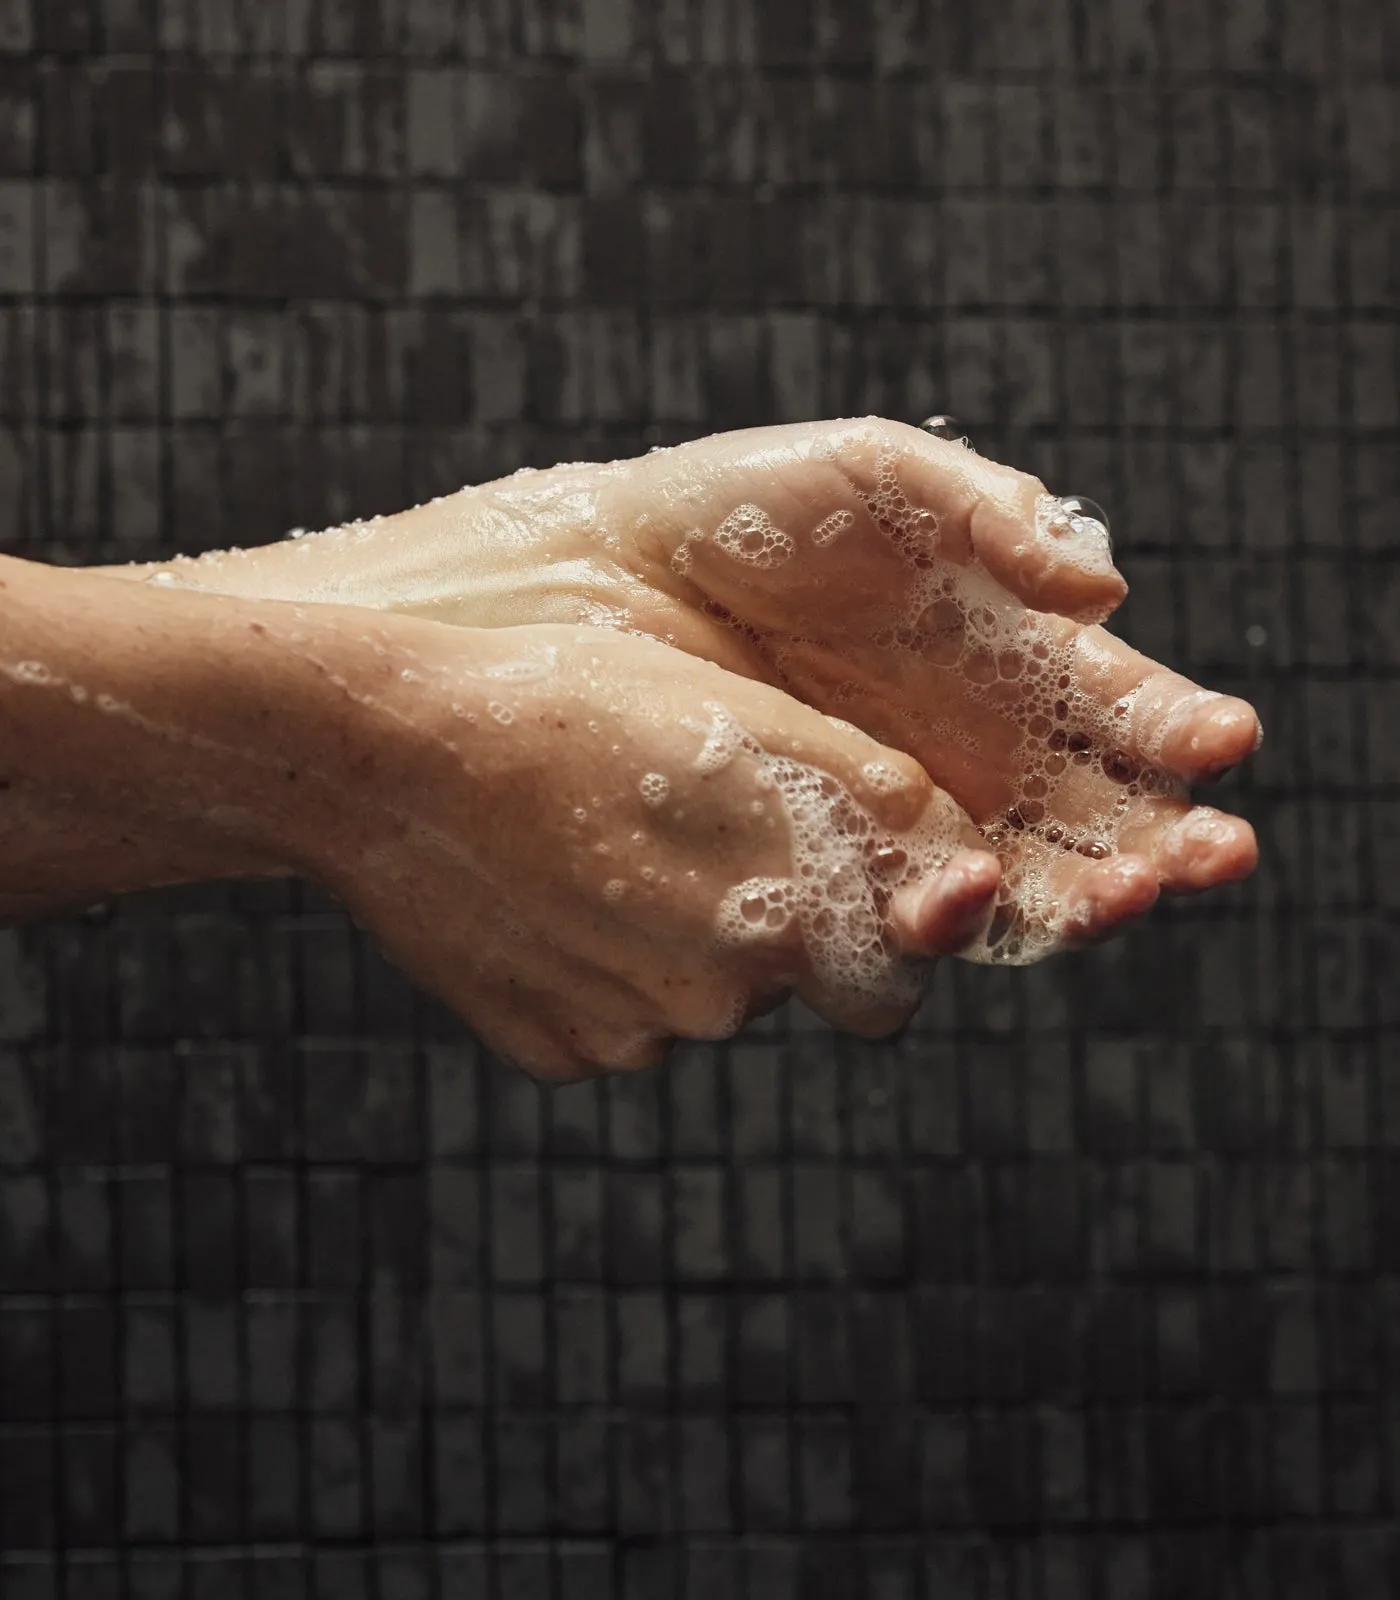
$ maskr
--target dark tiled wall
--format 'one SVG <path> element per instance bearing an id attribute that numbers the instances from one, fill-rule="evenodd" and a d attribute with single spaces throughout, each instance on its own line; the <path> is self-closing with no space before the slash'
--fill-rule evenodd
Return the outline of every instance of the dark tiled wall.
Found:
<path id="1" fill-rule="evenodd" d="M 456 1022 L 411 992 L 316 892 L 238 885 L 131 899 L 104 914 L 0 935 L 0 1594 L 7 1600 L 505 1600 L 738 1596 L 950 1600 L 1382 1596 L 1396 1588 L 1400 1479 L 1400 365 L 1400 18 L 1384 0 L 998 0 L 974 6 L 936 0 L 0 0 L 0 549 L 70 562 L 242 543 L 398 505 L 530 462 L 620 453 L 726 426 L 833 413 L 958 411 L 981 446 L 1108 503 L 1135 591 L 1123 627 L 1143 647 L 1260 702 L 1269 742 L 1225 797 L 1259 825 L 1264 865 L 1253 885 L 1164 910 L 1126 943 L 1020 974 L 945 968 L 913 1034 L 870 1048 L 783 1014 L 730 1048 L 686 1050 L 667 1072 L 547 1094 L 483 1058 Z"/>

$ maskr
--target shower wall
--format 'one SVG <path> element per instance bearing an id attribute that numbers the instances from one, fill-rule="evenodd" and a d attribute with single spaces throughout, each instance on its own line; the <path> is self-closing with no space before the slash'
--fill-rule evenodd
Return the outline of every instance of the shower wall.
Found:
<path id="1" fill-rule="evenodd" d="M 1382 1596 L 1400 1586 L 1400 298 L 1400 15 L 1380 0 L 301 0 L 0 0 L 0 551 L 54 562 L 124 561 L 240 544 L 398 507 L 527 464 L 621 455 L 722 428 L 824 415 L 957 413 L 978 447 L 1106 504 L 1133 592 L 1120 627 L 1138 646 L 1261 707 L 1266 745 L 1214 798 L 1256 822 L 1263 862 L 1251 884 L 1162 908 L 1124 941 L 1022 972 L 943 965 L 916 1025 L 898 1044 L 861 1044 L 785 1010 L 726 1046 L 686 1046 L 667 1070 L 548 1092 L 486 1056 L 459 1022 L 414 992 L 315 888 L 242 883 L 153 894 L 0 934 L 0 1594 L 7 1600 L 698 1600 L 1114 1600 Z"/>

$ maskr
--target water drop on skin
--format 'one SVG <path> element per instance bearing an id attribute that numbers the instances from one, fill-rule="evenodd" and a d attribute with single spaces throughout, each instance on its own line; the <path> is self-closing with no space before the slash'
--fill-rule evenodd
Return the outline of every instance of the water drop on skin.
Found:
<path id="1" fill-rule="evenodd" d="M 936 416 L 926 417 L 919 425 L 925 433 L 931 433 L 935 439 L 944 439 L 951 445 L 962 437 L 963 426 L 956 417 L 950 416 L 945 413 L 940 413 Z"/>
<path id="2" fill-rule="evenodd" d="M 919 425 L 926 434 L 933 434 L 933 438 L 940 438 L 950 445 L 962 445 L 964 450 L 971 450 L 973 444 L 963 431 L 963 424 L 956 418 L 946 413 L 939 413 L 938 416 L 927 416 Z"/>
<path id="3" fill-rule="evenodd" d="M 1073 495 L 1060 498 L 1060 504 L 1072 520 L 1098 523 L 1106 537 L 1110 537 L 1110 528 L 1108 516 L 1097 503 L 1086 497 Z"/>

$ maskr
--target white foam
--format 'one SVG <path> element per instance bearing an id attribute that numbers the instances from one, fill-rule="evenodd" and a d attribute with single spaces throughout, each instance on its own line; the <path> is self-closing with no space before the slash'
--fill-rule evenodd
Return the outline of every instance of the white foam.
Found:
<path id="1" fill-rule="evenodd" d="M 693 567 L 695 550 L 698 545 L 709 542 L 730 559 L 755 569 L 768 570 L 785 564 L 794 555 L 795 545 L 791 535 L 781 528 L 758 506 L 746 503 L 733 508 L 707 536 L 700 528 L 691 531 L 672 554 L 671 566 L 680 576 L 689 576 Z"/>
<path id="2" fill-rule="evenodd" d="M 936 797 L 913 828 L 892 836 L 837 778 L 792 756 L 771 755 L 722 705 L 710 703 L 715 722 L 704 748 L 740 749 L 755 761 L 757 785 L 777 797 L 788 828 L 792 869 L 787 877 L 750 879 L 729 890 L 717 911 L 716 938 L 726 945 L 784 938 L 795 923 L 812 972 L 827 991 L 852 1003 L 899 1007 L 917 999 L 925 969 L 896 949 L 887 923 L 891 898 L 904 885 L 935 874 L 959 847 L 963 814 L 946 796 Z"/>
<path id="3" fill-rule="evenodd" d="M 894 766 L 885 762 L 870 762 L 863 765 L 861 769 L 862 776 L 873 792 L 881 794 L 900 792 L 907 786 L 904 775 Z"/>
<path id="4" fill-rule="evenodd" d="M 643 800 L 648 806 L 657 807 L 664 803 L 670 791 L 670 780 L 663 774 L 656 772 L 648 772 L 640 779 L 639 790 Z"/>
<path id="5" fill-rule="evenodd" d="M 711 536 L 712 541 L 721 551 L 735 560 L 759 569 L 769 569 L 782 565 L 792 557 L 795 548 L 791 536 L 778 526 L 759 506 L 745 503 L 731 511 L 716 528 Z"/>
<path id="6" fill-rule="evenodd" d="M 852 511 L 843 508 L 833 512 L 825 518 L 812 530 L 811 537 L 812 543 L 819 547 L 825 547 L 833 543 L 844 533 L 850 530 L 855 524 L 855 516 Z"/>
<path id="7" fill-rule="evenodd" d="M 1056 620 L 1022 607 L 977 561 L 954 561 L 941 554 L 937 520 L 909 500 L 897 478 L 898 449 L 886 446 L 877 455 L 874 488 L 861 496 L 875 522 L 910 568 L 906 602 L 877 633 L 875 644 L 914 655 L 959 675 L 962 695 L 1016 732 L 1017 742 L 1004 758 L 1005 770 L 1020 777 L 1011 803 L 980 830 L 999 858 L 1003 875 L 996 916 L 968 954 L 971 959 L 1022 964 L 1049 954 L 1063 942 L 1071 914 L 1052 894 L 1053 865 L 1066 851 L 1101 860 L 1116 854 L 1125 817 L 1139 795 L 1182 795 L 1185 789 L 1172 776 L 1125 754 L 1124 745 L 1157 762 L 1167 734 L 1211 695 L 1193 695 L 1178 702 L 1181 681 L 1165 674 L 1106 709 L 1100 681 L 1104 667 L 1085 636 L 1070 635 Z M 1057 556 L 1094 573 L 1113 570 L 1107 531 L 1095 519 L 1071 516 L 1057 499 L 1045 495 L 1037 506 L 1037 536 L 1055 541 Z M 1091 787 L 1076 781 L 1073 825 L 1057 819 L 1054 801 L 1075 777 L 1091 766 L 1109 780 L 1096 807 L 1085 802 Z M 975 750 L 977 738 L 953 722 L 929 718 L 922 725 L 938 737 Z"/>
<path id="8" fill-rule="evenodd" d="M 1057 560 L 1094 576 L 1112 576 L 1115 571 L 1109 530 L 1095 518 L 1072 514 L 1058 497 L 1043 495 L 1037 498 L 1035 527 L 1038 540 L 1053 544 Z"/>

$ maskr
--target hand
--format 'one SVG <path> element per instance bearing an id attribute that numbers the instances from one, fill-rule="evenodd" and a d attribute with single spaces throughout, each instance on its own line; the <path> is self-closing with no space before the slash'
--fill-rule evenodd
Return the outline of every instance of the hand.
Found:
<path id="1" fill-rule="evenodd" d="M 344 691 L 347 714 L 333 727 L 310 728 L 320 798 L 294 851 L 410 975 L 465 1017 L 493 1048 L 536 1073 L 562 1077 L 653 1063 L 675 1037 L 722 1038 L 793 991 L 836 1025 L 877 1036 L 908 1020 L 931 958 L 961 948 L 986 922 L 1000 875 L 964 817 L 912 761 L 769 688 L 648 640 L 566 626 L 474 631 L 329 607 L 309 642 L 288 637 L 287 646 Z"/>
<path id="2" fill-rule="evenodd" d="M 1256 748 L 1260 727 L 1248 704 L 1208 692 L 1151 662 L 1085 619 L 1105 616 L 1127 590 L 1096 527 L 1068 519 L 1038 481 L 899 424 L 868 420 L 725 435 L 643 458 L 600 483 L 596 519 L 611 546 L 647 552 L 656 586 L 664 565 L 688 584 L 690 606 L 731 629 L 747 652 L 743 666 L 911 754 L 968 810 L 1005 869 L 999 914 L 983 952 L 995 959 L 1028 960 L 1059 944 L 1103 937 L 1151 905 L 1159 892 L 1204 889 L 1252 871 L 1257 848 L 1247 823 L 1188 803 L 1187 784 L 1225 770 Z"/>
<path id="3" fill-rule="evenodd" d="M 1105 616 L 1126 591 L 1093 529 L 1066 523 L 1037 480 L 897 423 L 868 419 L 723 434 L 626 462 L 526 472 L 374 524 L 235 556 L 217 555 L 168 569 L 180 579 L 240 591 L 345 601 L 482 625 L 549 619 L 642 631 L 746 675 L 766 680 L 912 754 L 982 828 L 1006 867 L 996 940 L 982 953 L 1022 961 L 1065 941 L 1104 937 L 1167 891 L 1200 890 L 1248 874 L 1257 854 L 1248 824 L 1187 802 L 1186 784 L 1234 765 L 1256 747 L 1259 723 L 1245 702 L 1207 693 L 1079 618 Z"/>

